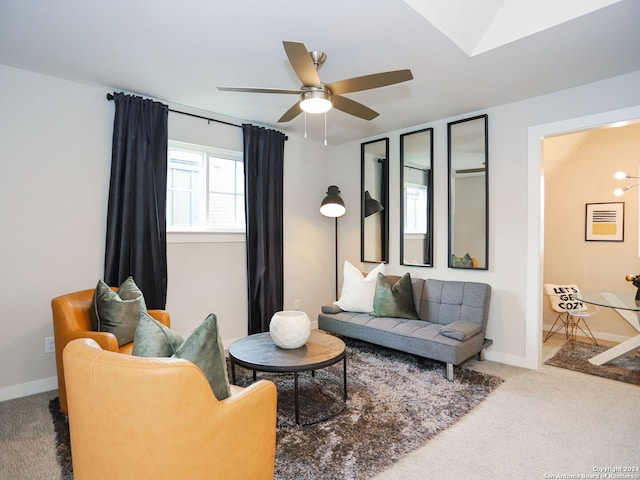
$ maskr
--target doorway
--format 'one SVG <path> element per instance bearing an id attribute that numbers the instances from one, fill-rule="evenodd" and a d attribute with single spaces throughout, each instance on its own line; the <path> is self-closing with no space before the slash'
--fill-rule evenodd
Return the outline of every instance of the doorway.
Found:
<path id="1" fill-rule="evenodd" d="M 529 236 L 527 252 L 527 303 L 525 363 L 528 368 L 539 369 L 542 361 L 543 296 L 542 292 L 545 248 L 544 241 L 545 181 L 542 143 L 544 138 L 618 124 L 622 122 L 640 122 L 640 106 L 637 106 L 598 114 L 530 127 L 528 134 L 528 226 Z"/>

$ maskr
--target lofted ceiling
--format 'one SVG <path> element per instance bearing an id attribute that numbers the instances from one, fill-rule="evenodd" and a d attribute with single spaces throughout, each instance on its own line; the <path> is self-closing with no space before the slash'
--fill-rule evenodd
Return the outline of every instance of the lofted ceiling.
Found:
<path id="1" fill-rule="evenodd" d="M 640 0 L 541 0 L 534 2 L 511 0 L 333 0 L 312 3 L 306 0 L 180 0 L 119 0 L 99 1 L 75 0 L 0 0 L 0 63 L 111 90 L 129 92 L 161 100 L 176 108 L 204 110 L 224 118 L 250 121 L 302 136 L 305 129 L 305 115 L 280 125 L 277 120 L 298 99 L 293 95 L 219 92 L 218 85 L 296 89 L 301 86 L 284 53 L 282 40 L 302 42 L 311 50 L 323 50 L 328 57 L 319 74 L 325 83 L 384 71 L 410 68 L 415 79 L 405 83 L 344 95 L 381 113 L 370 122 L 333 109 L 326 114 L 328 143 L 339 144 L 466 113 L 640 70 Z M 310 140 L 324 140 L 324 115 L 307 115 L 306 127 Z"/>

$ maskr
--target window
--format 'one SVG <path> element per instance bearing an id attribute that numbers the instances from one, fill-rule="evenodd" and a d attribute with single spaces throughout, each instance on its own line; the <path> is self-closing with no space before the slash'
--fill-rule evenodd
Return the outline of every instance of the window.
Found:
<path id="1" fill-rule="evenodd" d="M 423 185 L 411 184 L 407 183 L 405 187 L 405 217 L 404 232 L 408 234 L 427 234 L 427 187 Z"/>
<path id="2" fill-rule="evenodd" d="M 167 200 L 167 229 L 171 232 L 245 232 L 244 204 L 244 176 L 242 154 L 237 152 L 171 141 L 170 140 L 168 153 Z"/>

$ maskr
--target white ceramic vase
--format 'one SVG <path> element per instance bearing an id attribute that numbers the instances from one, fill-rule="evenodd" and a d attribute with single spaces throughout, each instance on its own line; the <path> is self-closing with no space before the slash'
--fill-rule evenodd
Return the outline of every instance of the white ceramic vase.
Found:
<path id="1" fill-rule="evenodd" d="M 299 311 L 279 311 L 274 314 L 270 322 L 269 331 L 271 338 L 278 347 L 286 349 L 293 349 L 298 348 L 304 345 L 311 334 L 310 321 L 306 313 Z"/>

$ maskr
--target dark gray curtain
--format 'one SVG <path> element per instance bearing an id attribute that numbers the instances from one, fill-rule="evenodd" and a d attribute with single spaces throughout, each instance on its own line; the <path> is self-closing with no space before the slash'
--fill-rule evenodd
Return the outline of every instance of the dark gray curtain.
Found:
<path id="1" fill-rule="evenodd" d="M 143 293 L 148 309 L 164 309 L 166 304 L 167 274 L 166 249 L 166 195 L 167 183 L 168 107 L 160 103 L 139 97 L 114 93 L 115 111 L 111 172 L 108 207 L 104 281 L 109 285 L 119 286 L 130 274 Z"/>
<path id="2" fill-rule="evenodd" d="M 283 304 L 283 173 L 285 136 L 279 132 L 243 123 L 244 151 L 246 234 L 248 301 L 248 334 L 254 334 L 268 331 L 270 319 L 275 312 L 282 310 Z"/>

